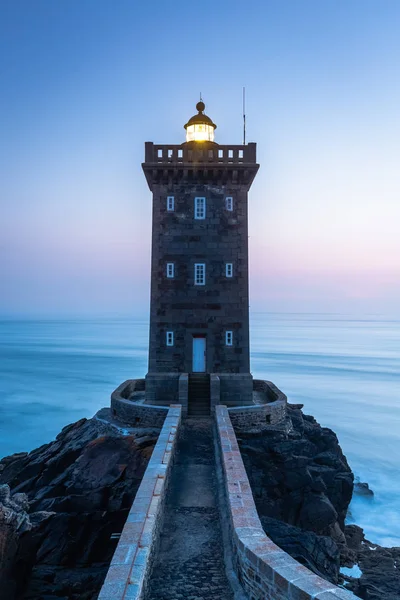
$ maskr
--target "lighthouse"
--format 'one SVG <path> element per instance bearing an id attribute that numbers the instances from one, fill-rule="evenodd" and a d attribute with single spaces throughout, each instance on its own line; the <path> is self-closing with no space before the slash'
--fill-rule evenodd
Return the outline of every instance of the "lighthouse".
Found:
<path id="1" fill-rule="evenodd" d="M 218 379 L 220 403 L 232 406 L 251 404 L 253 385 L 250 368 L 249 320 L 248 229 L 248 193 L 259 167 L 256 161 L 256 144 L 220 145 L 215 141 L 217 125 L 205 113 L 205 104 L 201 101 L 196 104 L 197 113 L 185 123 L 186 139 L 181 145 L 146 143 L 143 170 L 152 195 L 152 242 L 149 359 L 146 381 L 146 402 L 155 405 L 166 405 L 179 402 L 179 382 L 186 378 L 192 386 L 208 386 L 211 376 Z"/>

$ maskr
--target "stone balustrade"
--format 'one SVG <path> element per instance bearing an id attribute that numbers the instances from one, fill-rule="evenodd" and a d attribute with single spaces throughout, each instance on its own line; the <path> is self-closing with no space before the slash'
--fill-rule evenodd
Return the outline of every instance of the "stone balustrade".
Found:
<path id="1" fill-rule="evenodd" d="M 181 405 L 171 405 L 166 416 L 157 442 L 136 495 L 109 568 L 106 578 L 97 600 L 138 600 L 143 597 L 154 556 L 157 550 L 159 534 L 162 525 L 164 504 L 170 471 L 172 464 L 181 418 Z"/>
<path id="2" fill-rule="evenodd" d="M 232 548 L 234 567 L 246 594 L 253 600 L 357 600 L 353 594 L 317 576 L 273 543 L 265 533 L 260 522 L 228 410 L 225 406 L 217 406 L 215 410 L 218 454 L 222 465 L 226 509 L 229 513 L 229 534 Z"/>
<path id="3" fill-rule="evenodd" d="M 256 143 L 251 143 L 244 145 L 220 145 L 212 143 L 197 144 L 163 145 L 146 142 L 145 147 L 145 162 L 168 165 L 172 163 L 190 163 L 194 162 L 212 164 L 237 164 L 256 163 Z"/>

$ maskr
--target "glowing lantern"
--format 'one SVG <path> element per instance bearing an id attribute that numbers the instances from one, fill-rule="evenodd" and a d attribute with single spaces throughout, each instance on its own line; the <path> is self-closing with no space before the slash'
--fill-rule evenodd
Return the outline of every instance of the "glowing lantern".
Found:
<path id="1" fill-rule="evenodd" d="M 184 127 L 186 130 L 186 142 L 203 142 L 205 141 L 214 142 L 214 131 L 217 127 L 207 115 L 203 114 L 206 105 L 201 101 L 196 104 L 198 114 L 192 117 Z"/>

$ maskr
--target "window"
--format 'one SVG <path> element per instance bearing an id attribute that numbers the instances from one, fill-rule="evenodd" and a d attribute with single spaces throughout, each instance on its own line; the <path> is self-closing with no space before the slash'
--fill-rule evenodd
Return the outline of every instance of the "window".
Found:
<path id="1" fill-rule="evenodd" d="M 233 264 L 231 263 L 226 263 L 226 277 L 231 278 L 233 275 Z"/>
<path id="2" fill-rule="evenodd" d="M 205 285 L 205 269 L 206 267 L 204 263 L 196 263 L 194 266 L 194 284 L 197 285 Z"/>
<path id="3" fill-rule="evenodd" d="M 226 346 L 232 346 L 233 344 L 233 332 L 231 331 L 226 331 Z"/>
<path id="4" fill-rule="evenodd" d="M 167 278 L 174 278 L 174 263 L 167 263 L 166 268 L 166 274 Z"/>
<path id="5" fill-rule="evenodd" d="M 178 149 L 178 157 L 179 159 L 183 158 L 183 151 L 182 149 Z"/>
<path id="6" fill-rule="evenodd" d="M 168 157 L 170 160 L 173 156 L 173 151 L 172 149 L 168 149 Z"/>
<path id="7" fill-rule="evenodd" d="M 174 196 L 168 196 L 167 199 L 167 211 L 174 211 Z"/>
<path id="8" fill-rule="evenodd" d="M 162 149 L 158 149 L 157 152 L 157 156 L 158 158 L 162 158 L 163 156 L 163 151 Z"/>
<path id="9" fill-rule="evenodd" d="M 223 150 L 221 149 L 219 149 L 218 152 L 218 158 L 223 158 L 224 154 Z"/>
<path id="10" fill-rule="evenodd" d="M 233 158 L 233 151 L 234 150 L 230 149 L 228 151 L 228 158 Z"/>
<path id="11" fill-rule="evenodd" d="M 213 159 L 214 154 L 213 151 L 214 150 L 209 150 L 208 153 L 208 157 L 209 159 Z"/>
<path id="12" fill-rule="evenodd" d="M 226 196 L 225 201 L 226 210 L 231 211 L 233 211 L 233 197 L 227 197 Z"/>
<path id="13" fill-rule="evenodd" d="M 238 157 L 239 159 L 243 159 L 243 150 L 239 150 L 238 153 Z"/>
<path id="14" fill-rule="evenodd" d="M 174 333 L 171 331 L 167 331 L 166 334 L 166 345 L 169 346 L 173 346 L 174 344 Z"/>
<path id="15" fill-rule="evenodd" d="M 205 219 L 206 213 L 206 198 L 204 197 L 195 197 L 195 206 L 194 215 L 195 219 L 199 219 L 200 220 Z"/>

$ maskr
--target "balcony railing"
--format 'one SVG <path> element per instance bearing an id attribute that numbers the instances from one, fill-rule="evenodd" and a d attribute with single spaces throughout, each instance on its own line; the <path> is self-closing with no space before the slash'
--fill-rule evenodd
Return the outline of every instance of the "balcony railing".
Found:
<path id="1" fill-rule="evenodd" d="M 246 145 L 209 145 L 186 144 L 178 145 L 160 145 L 150 142 L 146 142 L 145 147 L 145 163 L 175 164 L 178 163 L 204 163 L 227 164 L 247 164 L 256 163 L 256 143 L 250 143 Z"/>

